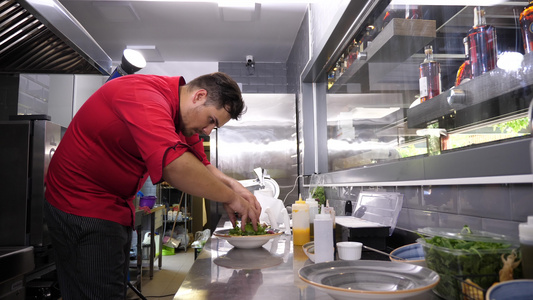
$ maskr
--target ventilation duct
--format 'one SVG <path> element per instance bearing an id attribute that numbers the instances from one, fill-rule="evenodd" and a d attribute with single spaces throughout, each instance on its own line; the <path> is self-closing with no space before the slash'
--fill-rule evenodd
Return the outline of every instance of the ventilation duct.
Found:
<path id="1" fill-rule="evenodd" d="M 95 74 L 110 75 L 112 60 L 73 16 L 56 0 L 0 0 L 0 73 L 35 73 L 58 74 Z"/>

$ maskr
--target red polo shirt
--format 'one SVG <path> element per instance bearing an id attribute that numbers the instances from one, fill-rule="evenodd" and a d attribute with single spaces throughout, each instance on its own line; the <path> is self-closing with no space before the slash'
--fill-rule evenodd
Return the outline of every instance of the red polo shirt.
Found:
<path id="1" fill-rule="evenodd" d="M 114 221 L 126 226 L 131 226 L 134 221 L 134 209 L 132 200 L 149 176 L 154 184 L 162 181 L 162 171 L 165 166 L 188 150 L 196 155 L 205 165 L 209 164 L 203 149 L 203 144 L 197 135 L 188 138 L 178 132 L 179 116 L 179 86 L 184 85 L 186 81 L 181 77 L 169 77 L 149 75 L 127 75 L 107 82 L 84 103 L 73 119 L 51 160 L 46 178 L 46 199 L 53 206 L 65 212 L 81 216 L 91 217 Z"/>

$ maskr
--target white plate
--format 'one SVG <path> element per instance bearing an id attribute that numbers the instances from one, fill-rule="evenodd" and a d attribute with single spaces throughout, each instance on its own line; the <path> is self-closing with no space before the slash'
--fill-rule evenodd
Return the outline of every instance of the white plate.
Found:
<path id="1" fill-rule="evenodd" d="M 308 242 L 302 246 L 304 252 L 310 260 L 314 263 L 314 257 L 315 253 L 314 252 L 314 242 Z"/>
<path id="2" fill-rule="evenodd" d="M 214 232 L 214 235 L 219 238 L 227 240 L 230 244 L 237 248 L 248 249 L 257 248 L 261 247 L 268 242 L 268 241 L 276 236 L 280 235 L 284 232 L 277 230 L 272 230 L 275 232 L 272 234 L 259 235 L 247 236 L 233 236 L 228 234 L 231 229 L 223 229 Z"/>
<path id="3" fill-rule="evenodd" d="M 414 296 L 423 293 L 437 285 L 439 278 L 437 273 L 427 268 L 414 265 L 385 261 L 363 260 L 356 261 L 338 261 L 319 263 L 302 267 L 299 271 L 299 275 L 302 280 L 325 292 L 335 299 L 399 299 Z"/>
<path id="4" fill-rule="evenodd" d="M 269 251 L 262 247 L 252 249 L 244 249 L 232 248 L 224 255 L 222 255 L 214 259 L 214 263 L 220 266 L 232 269 L 244 269 L 248 270 L 253 269 L 260 269 L 272 267 L 276 266 L 282 263 L 283 259 L 280 257 L 272 255 Z"/>

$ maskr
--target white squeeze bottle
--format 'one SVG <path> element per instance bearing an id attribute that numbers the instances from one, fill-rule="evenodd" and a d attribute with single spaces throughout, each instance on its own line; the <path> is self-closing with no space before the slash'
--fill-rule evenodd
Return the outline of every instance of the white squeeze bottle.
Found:
<path id="1" fill-rule="evenodd" d="M 315 217 L 318 213 L 318 203 L 315 199 L 311 198 L 307 198 L 306 201 L 307 206 L 308 204 L 309 209 L 309 213 L 310 231 L 310 240 L 313 241 L 314 239 L 314 221 Z"/>
<path id="2" fill-rule="evenodd" d="M 325 211 L 322 206 L 321 212 L 323 213 L 315 215 L 314 226 L 314 237 L 315 263 L 330 261 L 334 260 L 333 230 L 333 222 L 330 214 Z"/>

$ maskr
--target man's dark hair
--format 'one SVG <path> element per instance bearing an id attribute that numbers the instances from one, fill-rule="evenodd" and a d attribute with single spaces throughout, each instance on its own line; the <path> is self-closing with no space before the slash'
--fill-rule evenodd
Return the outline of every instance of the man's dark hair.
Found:
<path id="1" fill-rule="evenodd" d="M 240 88 L 236 82 L 227 74 L 220 72 L 213 73 L 200 76 L 194 79 L 187 84 L 192 89 L 196 88 L 205 89 L 207 92 L 207 98 L 206 105 L 213 105 L 218 109 L 223 108 L 230 114 L 231 118 L 237 120 L 245 111 L 245 107 Z"/>

